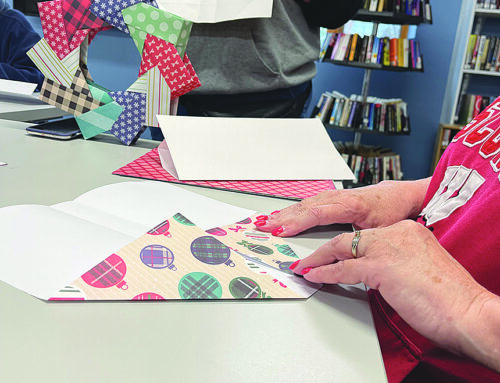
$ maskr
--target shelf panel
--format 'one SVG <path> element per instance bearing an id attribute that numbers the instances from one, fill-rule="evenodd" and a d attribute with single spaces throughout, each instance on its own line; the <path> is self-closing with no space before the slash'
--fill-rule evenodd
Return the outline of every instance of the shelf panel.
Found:
<path id="1" fill-rule="evenodd" d="M 352 19 L 355 20 L 373 22 L 389 24 L 400 24 L 402 25 L 407 24 L 416 25 L 424 23 L 431 23 L 428 21 L 424 20 L 422 16 L 411 16 L 388 11 L 382 12 L 372 12 L 362 9 L 360 9 L 357 13 Z"/>
<path id="2" fill-rule="evenodd" d="M 500 72 L 492 71 L 479 70 L 469 69 L 464 69 L 463 72 L 465 74 L 483 75 L 488 76 L 500 76 Z"/>
<path id="3" fill-rule="evenodd" d="M 392 136 L 396 135 L 407 136 L 411 133 L 407 132 L 383 132 L 366 129 L 362 129 L 356 128 L 356 129 L 345 127 L 340 126 L 332 124 L 324 124 L 326 128 L 331 129 L 341 130 L 350 132 L 355 133 L 369 134 L 386 135 Z"/>
<path id="4" fill-rule="evenodd" d="M 390 66 L 385 66 L 381 64 L 366 63 L 353 61 L 344 61 L 327 59 L 323 59 L 323 62 L 327 62 L 338 65 L 345 66 L 362 68 L 367 69 L 386 70 L 390 71 L 403 72 L 418 72 L 422 73 L 424 68 L 420 69 L 404 67 Z"/>
<path id="5" fill-rule="evenodd" d="M 500 17 L 500 10 L 496 9 L 486 9 L 476 8 L 475 11 L 475 15 L 480 16 L 496 17 Z"/>

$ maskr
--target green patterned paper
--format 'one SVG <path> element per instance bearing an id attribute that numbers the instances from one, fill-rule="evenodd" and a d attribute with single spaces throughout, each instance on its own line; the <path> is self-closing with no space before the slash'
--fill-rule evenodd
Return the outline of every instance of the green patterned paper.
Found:
<path id="1" fill-rule="evenodd" d="M 142 54 L 145 38 L 150 34 L 169 42 L 175 46 L 181 57 L 184 55 L 187 43 L 192 27 L 192 22 L 181 18 L 170 13 L 156 8 L 150 5 L 144 3 L 140 3 L 122 10 L 124 20 L 128 27 L 131 35 L 140 53 Z"/>

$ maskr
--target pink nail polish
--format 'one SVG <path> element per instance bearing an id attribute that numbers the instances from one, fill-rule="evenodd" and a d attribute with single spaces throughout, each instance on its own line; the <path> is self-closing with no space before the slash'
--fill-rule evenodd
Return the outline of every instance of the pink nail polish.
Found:
<path id="1" fill-rule="evenodd" d="M 303 269 L 301 274 L 304 275 L 308 273 L 313 269 L 311 268 L 306 268 L 304 269 Z"/>
<path id="2" fill-rule="evenodd" d="M 254 225 L 259 227 L 262 226 L 266 225 L 267 222 L 265 221 L 256 221 L 255 220 Z"/>
<path id="3" fill-rule="evenodd" d="M 257 216 L 256 219 L 256 220 L 261 221 L 261 220 L 265 220 L 269 219 L 269 216 L 265 215 L 259 215 L 261 216 Z"/>
<path id="4" fill-rule="evenodd" d="M 290 271 L 291 270 L 295 269 L 298 264 L 299 264 L 300 260 L 295 261 L 293 264 L 292 263 L 289 267 Z"/>
<path id="5" fill-rule="evenodd" d="M 278 210 L 274 211 L 270 214 L 272 215 L 280 213 L 280 211 Z"/>
<path id="6" fill-rule="evenodd" d="M 273 231 L 272 234 L 272 235 L 276 236 L 280 234 L 284 231 L 283 227 L 279 227 Z"/>

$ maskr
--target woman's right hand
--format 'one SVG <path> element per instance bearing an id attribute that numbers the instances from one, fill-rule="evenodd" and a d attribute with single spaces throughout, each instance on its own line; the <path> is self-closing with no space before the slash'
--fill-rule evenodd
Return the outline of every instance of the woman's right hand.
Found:
<path id="1" fill-rule="evenodd" d="M 415 218 L 420 213 L 427 188 L 429 184 L 430 178 L 416 181 L 386 181 L 370 186 L 354 189 L 325 191 L 290 206 L 276 213 L 266 216 L 255 222 L 257 229 L 282 237 L 295 235 L 314 226 L 338 223 L 352 223 L 356 229 L 384 227 L 409 218 Z"/>

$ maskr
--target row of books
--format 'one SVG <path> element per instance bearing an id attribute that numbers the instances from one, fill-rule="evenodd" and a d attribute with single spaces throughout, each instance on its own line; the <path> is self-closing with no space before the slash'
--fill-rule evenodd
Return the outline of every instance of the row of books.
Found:
<path id="1" fill-rule="evenodd" d="M 464 69 L 469 69 L 491 71 L 500 71 L 500 37 L 486 35 L 470 34 L 464 64 Z"/>
<path id="2" fill-rule="evenodd" d="M 419 0 L 365 0 L 363 4 L 363 9 L 372 12 L 383 12 L 387 11 L 412 16 L 421 16 L 425 11 L 426 13 L 426 8 L 430 7 L 429 1 Z"/>
<path id="3" fill-rule="evenodd" d="M 400 180 L 404 177 L 401 168 L 400 156 L 389 149 L 378 147 L 369 147 L 361 145 L 354 150 L 352 142 L 344 143 L 336 141 L 334 143 L 337 149 L 356 177 L 356 183 L 362 185 L 375 184 L 384 180 Z"/>
<path id="4" fill-rule="evenodd" d="M 329 32 L 322 47 L 320 58 L 338 61 L 343 61 L 379 64 L 386 66 L 422 69 L 422 60 L 419 42 L 413 39 L 380 37 L 370 35 L 362 36 L 358 34 L 349 34 L 341 32 Z"/>
<path id="5" fill-rule="evenodd" d="M 489 105 L 494 101 L 496 97 L 482 95 L 470 94 L 462 94 L 459 99 L 456 110 L 455 117 L 455 123 L 464 125 L 468 123 Z"/>
<path id="6" fill-rule="evenodd" d="M 392 133 L 409 134 L 410 130 L 409 118 L 407 111 L 407 105 L 402 99 L 385 99 L 373 97 L 368 97 L 364 102 L 361 95 L 352 95 L 348 97 L 338 92 L 334 91 L 332 92 L 324 92 L 310 115 L 311 118 L 320 118 L 323 123 L 345 128 L 356 129 L 361 129 L 386 133 Z"/>
<path id="7" fill-rule="evenodd" d="M 447 147 L 456 134 L 460 131 L 459 130 L 446 128 L 444 129 L 443 130 L 442 140 L 441 144 L 443 148 Z"/>
<path id="8" fill-rule="evenodd" d="M 500 9 L 500 0 L 476 0 L 476 8 L 485 9 Z"/>

